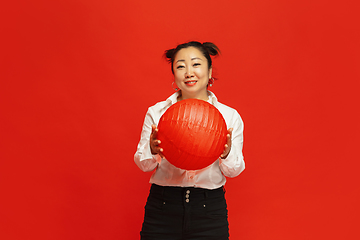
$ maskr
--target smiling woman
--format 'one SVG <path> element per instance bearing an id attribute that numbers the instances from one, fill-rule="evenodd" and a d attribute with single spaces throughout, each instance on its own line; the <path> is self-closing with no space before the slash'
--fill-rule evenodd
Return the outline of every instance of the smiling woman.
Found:
<path id="1" fill-rule="evenodd" d="M 177 46 L 176 48 L 165 51 L 165 55 L 171 64 L 171 69 L 173 73 L 177 91 L 165 101 L 160 102 L 149 108 L 145 118 L 140 140 L 134 159 L 139 168 L 145 172 L 156 170 L 149 181 L 152 185 L 145 209 L 145 215 L 141 233 L 141 239 L 146 240 L 152 239 L 156 240 L 167 239 L 208 239 L 224 240 L 229 238 L 229 231 L 224 186 L 227 177 L 236 177 L 244 170 L 245 166 L 242 153 L 243 141 L 243 122 L 237 111 L 219 102 L 214 94 L 208 90 L 208 86 L 212 84 L 212 61 L 210 55 L 214 56 L 218 55 L 219 49 L 212 43 L 189 42 Z M 185 99 L 198 99 L 208 102 L 218 109 L 226 123 L 227 129 L 226 143 L 221 154 L 216 161 L 207 167 L 197 170 L 187 170 L 178 168 L 171 164 L 163 155 L 167 149 L 162 149 L 157 135 L 158 131 L 157 126 L 161 117 L 170 106 Z M 208 139 L 201 139 L 202 142 Z"/>

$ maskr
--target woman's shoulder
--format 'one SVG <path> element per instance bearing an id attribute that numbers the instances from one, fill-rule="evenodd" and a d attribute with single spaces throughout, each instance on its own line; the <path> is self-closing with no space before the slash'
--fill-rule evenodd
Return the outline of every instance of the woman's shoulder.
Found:
<path id="1" fill-rule="evenodd" d="M 218 104 L 218 108 L 220 108 L 226 111 L 235 112 L 233 111 L 237 112 L 237 110 L 236 109 L 224 104 L 220 102 L 216 103 Z"/>
<path id="2" fill-rule="evenodd" d="M 217 105 L 218 110 L 224 115 L 230 116 L 239 115 L 238 111 L 236 109 L 222 103 L 218 102 Z"/>
<path id="3" fill-rule="evenodd" d="M 236 109 L 222 103 L 218 102 L 217 103 L 217 108 L 224 118 L 226 122 L 227 126 L 234 126 L 234 124 L 237 125 L 242 126 L 243 124 L 242 118 Z"/>
<path id="4" fill-rule="evenodd" d="M 169 103 L 166 99 L 165 101 L 161 101 L 156 103 L 148 108 L 154 110 L 159 110 L 165 108 L 168 104 L 169 106 Z"/>
<path id="5" fill-rule="evenodd" d="M 236 129 L 240 129 L 244 126 L 243 121 L 240 115 L 237 110 L 222 103 L 219 103 L 218 101 L 218 109 L 219 111 L 222 115 L 229 129 L 230 127 Z"/>
<path id="6" fill-rule="evenodd" d="M 166 99 L 166 100 L 158 102 L 153 105 L 149 107 L 149 110 L 156 111 L 160 111 L 164 109 L 166 109 L 174 103 L 176 102 L 177 98 L 177 93 L 175 93 Z"/>

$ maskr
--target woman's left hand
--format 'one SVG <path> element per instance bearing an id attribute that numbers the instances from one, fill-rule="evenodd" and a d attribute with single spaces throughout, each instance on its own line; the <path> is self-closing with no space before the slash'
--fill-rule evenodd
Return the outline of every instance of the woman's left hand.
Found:
<path id="1" fill-rule="evenodd" d="M 224 147 L 225 147 L 224 152 L 219 156 L 223 159 L 225 159 L 228 155 L 231 149 L 231 138 L 233 129 L 231 127 L 229 130 L 228 128 L 227 141 L 227 142 Z"/>

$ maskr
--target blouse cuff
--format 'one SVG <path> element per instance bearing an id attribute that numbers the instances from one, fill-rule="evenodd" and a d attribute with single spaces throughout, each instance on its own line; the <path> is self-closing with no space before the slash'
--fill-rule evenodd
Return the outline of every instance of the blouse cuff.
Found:
<path id="1" fill-rule="evenodd" d="M 233 152 L 234 153 L 229 152 L 231 153 L 224 159 L 220 159 L 220 167 L 224 175 L 228 177 L 235 177 L 241 173 L 244 169 L 245 168 L 243 159 L 242 155 L 238 156 Z"/>
<path id="2" fill-rule="evenodd" d="M 143 149 L 143 154 L 141 155 L 140 162 L 143 162 L 141 161 L 152 159 L 153 164 L 154 163 L 156 162 L 160 163 L 161 158 L 159 154 L 153 154 L 151 153 L 151 149 L 149 144 L 146 144 Z"/>

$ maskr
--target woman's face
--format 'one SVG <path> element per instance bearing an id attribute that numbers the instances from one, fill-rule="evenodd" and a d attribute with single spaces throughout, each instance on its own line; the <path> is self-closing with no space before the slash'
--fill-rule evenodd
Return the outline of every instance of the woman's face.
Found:
<path id="1" fill-rule="evenodd" d="M 209 69 L 207 60 L 200 50 L 194 47 L 187 47 L 189 48 L 184 48 L 178 51 L 175 57 L 173 65 L 174 75 L 176 84 L 182 93 L 182 99 L 191 98 L 195 98 L 204 100 L 208 100 L 207 92 L 207 88 L 208 82 L 211 77 L 212 69 Z"/>

